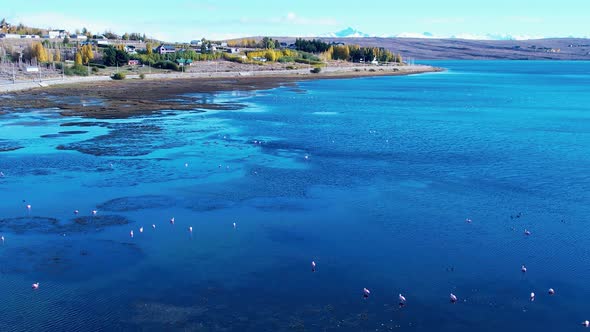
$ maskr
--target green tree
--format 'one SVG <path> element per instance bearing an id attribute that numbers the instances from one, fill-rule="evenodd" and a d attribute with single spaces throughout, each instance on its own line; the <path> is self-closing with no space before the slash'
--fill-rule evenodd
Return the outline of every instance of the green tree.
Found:
<path id="1" fill-rule="evenodd" d="M 66 45 L 70 43 L 70 40 L 68 36 L 66 35 L 63 40 L 62 42 L 64 46 L 65 45 Z"/>
<path id="2" fill-rule="evenodd" d="M 128 33 L 124 33 L 124 35 L 122 37 L 123 40 L 129 40 L 129 34 Z"/>

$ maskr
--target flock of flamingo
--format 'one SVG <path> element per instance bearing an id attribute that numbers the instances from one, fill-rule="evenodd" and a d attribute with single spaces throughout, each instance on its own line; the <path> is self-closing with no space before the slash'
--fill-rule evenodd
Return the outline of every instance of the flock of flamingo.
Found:
<path id="1" fill-rule="evenodd" d="M 405 307 L 407 302 L 406 297 L 399 293 L 398 298 L 400 307 Z M 451 292 L 449 296 L 450 303 L 454 304 L 458 302 L 458 297 Z M 364 299 L 368 299 L 371 293 L 371 291 L 367 288 L 363 288 L 362 293 Z M 317 272 L 317 265 L 315 261 L 311 261 L 311 272 Z M 38 290 L 40 286 L 40 282 L 36 282 L 31 285 L 33 290 Z M 590 320 L 585 320 L 580 324 L 585 327 L 590 327 Z M 549 288 L 547 292 L 550 296 L 555 295 L 555 291 L 553 288 Z M 529 299 L 532 303 L 535 299 L 535 293 L 531 291 Z M 521 269 L 522 274 L 527 272 L 526 264 L 522 264 Z M 532 234 L 528 229 L 524 229 L 524 235 L 529 236 Z M 133 239 L 135 235 L 134 230 L 130 230 L 129 235 Z M 31 204 L 26 204 L 26 209 L 30 212 L 32 208 Z M 173 216 L 169 221 L 173 226 L 176 221 Z M 91 210 L 91 215 L 96 216 L 98 212 L 97 210 Z M 5 241 L 5 237 L 0 235 L 0 240 L 4 245 Z M 139 227 L 139 233 L 143 233 L 144 231 L 143 225 Z M 188 226 L 188 232 L 192 234 L 193 230 L 192 226 Z M 305 155 L 304 158 L 307 162 L 310 159 L 309 155 Z M 472 223 L 471 219 L 465 219 L 465 223 Z M 78 216 L 79 210 L 74 210 L 73 213 Z M 234 221 L 233 228 L 237 229 L 237 224 Z M 152 228 L 156 230 L 156 225 L 152 223 Z M 183 165 L 188 168 L 188 162 Z M 0 172 L 0 177 L 6 176 Z M 520 218 L 520 212 L 516 217 Z M 109 165 L 113 168 L 112 164 Z"/>

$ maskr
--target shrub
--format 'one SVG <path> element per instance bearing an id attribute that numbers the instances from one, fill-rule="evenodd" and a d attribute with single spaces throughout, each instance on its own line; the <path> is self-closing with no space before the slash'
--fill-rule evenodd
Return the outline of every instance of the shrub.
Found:
<path id="1" fill-rule="evenodd" d="M 108 67 L 106 66 L 101 64 L 93 63 L 89 63 L 89 66 L 92 67 L 96 67 L 101 69 L 105 69 Z"/>
<path id="2" fill-rule="evenodd" d="M 59 62 L 58 62 L 56 63 L 55 64 L 55 68 L 60 70 L 63 69 L 63 64 Z"/>
<path id="3" fill-rule="evenodd" d="M 92 67 L 91 71 L 94 73 L 96 73 L 100 70 L 96 67 Z"/>
<path id="4" fill-rule="evenodd" d="M 161 69 L 165 69 L 177 71 L 180 71 L 181 69 L 177 64 L 171 61 L 161 61 L 154 64 L 153 67 Z"/>
<path id="5" fill-rule="evenodd" d="M 125 79 L 126 76 L 125 73 L 121 72 L 117 73 L 116 73 L 111 76 L 112 79 L 117 80 L 121 80 Z"/>
<path id="6" fill-rule="evenodd" d="M 369 72 L 375 72 L 376 70 L 371 68 L 370 70 L 369 68 Z"/>
<path id="7" fill-rule="evenodd" d="M 287 71 L 288 70 L 292 70 L 297 68 L 296 67 L 291 65 L 290 65 L 286 66 Z"/>
<path id="8" fill-rule="evenodd" d="M 310 72 L 316 74 L 320 73 L 321 72 L 321 68 L 320 67 L 316 67 L 312 69 L 311 68 Z"/>
<path id="9" fill-rule="evenodd" d="M 140 79 L 145 79 L 145 74 L 143 73 L 142 72 L 139 76 Z"/>
<path id="10" fill-rule="evenodd" d="M 68 67 L 66 66 L 64 71 L 65 75 L 72 76 L 88 76 L 88 69 L 85 67 L 81 65 L 75 65 L 72 67 Z"/>

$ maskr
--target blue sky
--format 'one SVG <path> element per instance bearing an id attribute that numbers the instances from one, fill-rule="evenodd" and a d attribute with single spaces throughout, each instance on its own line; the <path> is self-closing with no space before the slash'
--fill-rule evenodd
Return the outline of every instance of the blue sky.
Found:
<path id="1" fill-rule="evenodd" d="M 21 22 L 31 26 L 72 29 L 86 27 L 93 31 L 111 30 L 118 33 L 129 31 L 146 32 L 149 36 L 172 41 L 187 41 L 200 38 L 219 39 L 258 35 L 289 36 L 314 36 L 338 31 L 350 26 L 370 35 L 383 36 L 429 32 L 436 36 L 483 36 L 487 34 L 544 37 L 590 36 L 590 0 L 509 0 L 424 0 L 405 1 L 385 0 L 364 1 L 296 0 L 286 1 L 232 0 L 202 1 L 173 0 L 153 2 L 141 1 L 104 0 L 91 2 L 64 0 L 27 0 L 25 5 L 22 1 L 1 0 L 0 17 L 6 17 L 9 22 Z"/>

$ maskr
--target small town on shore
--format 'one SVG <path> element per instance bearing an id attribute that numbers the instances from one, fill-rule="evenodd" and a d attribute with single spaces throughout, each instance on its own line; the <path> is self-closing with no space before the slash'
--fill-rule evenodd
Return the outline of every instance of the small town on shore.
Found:
<path id="1" fill-rule="evenodd" d="M 397 71 L 397 67 L 405 64 L 402 55 L 382 47 L 366 47 L 338 42 L 325 42 L 319 39 L 292 38 L 283 40 L 261 37 L 216 41 L 203 38 L 184 43 L 170 43 L 149 38 L 145 33 L 125 33 L 121 35 L 108 31 L 95 33 L 83 28 L 72 32 L 61 29 L 42 29 L 10 24 L 3 18 L 0 23 L 0 85 L 27 81 L 39 81 L 77 76 L 106 76 L 118 80 L 128 77 L 144 78 L 148 75 L 171 73 L 239 73 L 246 75 L 255 71 L 291 71 L 295 73 L 317 74 L 330 67 L 359 71 L 358 66 L 372 66 Z M 384 69 L 364 68 L 362 70 L 376 71 Z"/>

